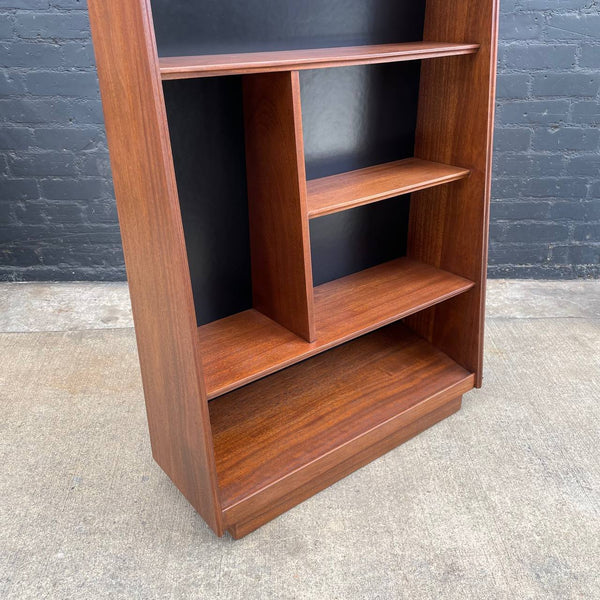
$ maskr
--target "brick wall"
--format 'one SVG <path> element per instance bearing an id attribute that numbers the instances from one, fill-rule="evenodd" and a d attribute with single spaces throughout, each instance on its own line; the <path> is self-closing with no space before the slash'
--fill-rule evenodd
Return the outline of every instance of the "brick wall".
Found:
<path id="1" fill-rule="evenodd" d="M 124 270 L 96 77 L 85 0 L 0 0 L 0 280 L 64 279 L 97 280 L 124 279 Z M 503 0 L 502 4 L 494 178 L 490 254 L 490 275 L 494 277 L 577 277 L 600 276 L 600 15 L 599 0 Z"/>
<path id="2" fill-rule="evenodd" d="M 600 276 L 600 4 L 598 0 L 501 0 L 498 90 L 489 276 L 560 278 Z"/>
<path id="3" fill-rule="evenodd" d="M 78 280 L 116 280 L 124 278 L 123 256 L 110 176 L 110 170 L 85 0 L 0 0 L 0 279 L 11 280 L 55 279 Z"/>

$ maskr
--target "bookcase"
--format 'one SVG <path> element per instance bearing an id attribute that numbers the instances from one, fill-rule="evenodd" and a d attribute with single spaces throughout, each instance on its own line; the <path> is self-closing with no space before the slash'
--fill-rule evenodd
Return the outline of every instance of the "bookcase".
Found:
<path id="1" fill-rule="evenodd" d="M 459 409 L 463 394 L 482 383 L 483 334 L 497 34 L 497 0 L 279 0 L 88 0 L 154 459 L 217 535 L 243 536 Z"/>

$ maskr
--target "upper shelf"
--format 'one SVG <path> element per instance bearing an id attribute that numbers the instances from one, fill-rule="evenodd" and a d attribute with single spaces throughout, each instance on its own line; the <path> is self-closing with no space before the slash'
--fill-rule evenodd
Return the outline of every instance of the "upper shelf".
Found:
<path id="1" fill-rule="evenodd" d="M 407 43 L 331 48 L 306 49 L 270 52 L 167 57 L 159 59 L 161 76 L 163 80 L 242 74 L 311 69 L 406 61 L 477 53 L 480 44 L 425 42 Z"/>
<path id="2" fill-rule="evenodd" d="M 471 171 L 458 167 L 414 158 L 410 158 L 346 173 L 308 181 L 307 186 L 308 218 L 314 218 L 357 207 L 363 205 L 425 189 L 467 177 Z"/>

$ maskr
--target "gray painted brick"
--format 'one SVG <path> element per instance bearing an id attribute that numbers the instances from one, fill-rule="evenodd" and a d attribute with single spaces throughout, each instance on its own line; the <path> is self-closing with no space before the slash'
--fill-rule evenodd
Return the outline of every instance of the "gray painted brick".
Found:
<path id="1" fill-rule="evenodd" d="M 18 201 L 38 199 L 40 196 L 36 179 L 0 179 L 0 199 Z"/>
<path id="2" fill-rule="evenodd" d="M 587 178 L 577 178 L 565 177 L 561 178 L 551 177 L 542 177 L 528 180 L 523 183 L 523 195 L 528 197 L 541 198 L 569 198 L 580 199 L 585 198 L 587 194 L 588 182 Z"/>
<path id="3" fill-rule="evenodd" d="M 497 98 L 518 99 L 525 99 L 529 94 L 529 87 L 530 75 L 527 73 L 499 73 L 497 80 Z"/>
<path id="4" fill-rule="evenodd" d="M 526 71 L 537 69 L 567 69 L 572 67 L 575 63 L 577 45 L 569 45 L 529 44 L 531 45 L 519 45 L 511 46 L 506 49 L 506 66 L 517 70 Z"/>
<path id="5" fill-rule="evenodd" d="M 3 15 L 0 19 L 0 40 L 8 39 L 12 37 L 14 28 L 14 18 L 9 15 Z"/>
<path id="6" fill-rule="evenodd" d="M 90 42 L 85 43 L 79 42 L 69 42 L 62 44 L 62 51 L 64 64 L 69 67 L 86 68 L 91 68 L 95 66 L 95 59 L 93 46 Z"/>
<path id="7" fill-rule="evenodd" d="M 524 186 L 522 178 L 517 178 L 513 177 L 509 178 L 505 178 L 494 175 L 492 182 L 492 199 L 497 199 L 501 200 L 506 199 L 512 199 L 521 197 Z"/>
<path id="8" fill-rule="evenodd" d="M 8 177 L 9 176 L 8 172 L 8 168 L 7 157 L 2 155 L 0 155 L 0 176 L 4 177 Z"/>
<path id="9" fill-rule="evenodd" d="M 596 70 L 597 71 L 600 67 L 600 44 L 594 45 L 584 44 L 583 46 L 582 44 L 581 57 L 579 62 L 579 66 L 582 67 Z"/>
<path id="10" fill-rule="evenodd" d="M 595 224 L 586 224 L 576 225 L 574 231 L 574 240 L 579 241 L 596 241 L 600 239 L 600 222 Z"/>
<path id="11" fill-rule="evenodd" d="M 34 143 L 34 134 L 32 129 L 23 127 L 3 126 L 0 129 L 0 149 L 5 150 L 19 151 L 28 150 Z"/>
<path id="12" fill-rule="evenodd" d="M 109 195 L 110 188 L 104 179 L 83 179 L 79 177 L 77 178 L 59 178 L 45 179 L 40 181 L 41 192 L 43 197 L 52 200 L 80 200 L 85 201 L 94 199 L 105 198 Z"/>
<path id="13" fill-rule="evenodd" d="M 57 150 L 71 150 L 77 152 L 81 152 L 95 148 L 99 146 L 105 147 L 106 142 L 104 132 L 97 127 L 93 126 L 66 127 L 57 127 L 35 128 L 33 136 L 35 140 L 35 145 L 41 148 Z"/>
<path id="14" fill-rule="evenodd" d="M 600 200 L 592 200 L 584 203 L 585 216 L 584 218 L 589 221 L 600 221 Z"/>
<path id="15" fill-rule="evenodd" d="M 596 129 L 573 127 L 562 127 L 558 129 L 550 129 L 540 128 L 536 129 L 533 139 L 533 149 L 539 151 L 554 151 L 558 153 L 569 151 L 598 151 L 600 143 L 600 132 Z"/>
<path id="16" fill-rule="evenodd" d="M 596 153 L 590 153 L 586 154 L 583 154 L 569 159 L 567 169 L 570 174 L 578 176 L 583 176 L 600 177 L 600 155 Z"/>
<path id="17" fill-rule="evenodd" d="M 513 224 L 506 229 L 504 237 L 505 241 L 512 242 L 525 242 L 529 243 L 536 242 L 554 242 L 567 240 L 569 236 L 569 230 L 566 225 L 553 223 L 522 223 L 520 224 Z"/>
<path id="18" fill-rule="evenodd" d="M 524 123 L 549 125 L 562 123 L 568 120 L 570 108 L 570 102 L 567 100 L 532 100 L 530 101 L 517 101 L 501 104 L 498 109 L 498 116 L 501 122 L 508 124 L 524 124 Z"/>
<path id="19" fill-rule="evenodd" d="M 569 258 L 570 262 L 580 265 L 600 265 L 600 243 L 592 244 L 573 245 L 569 247 Z"/>
<path id="20" fill-rule="evenodd" d="M 520 0 L 520 8 L 527 10 L 538 10 L 542 11 L 551 10 L 567 10 L 578 9 L 592 5 L 590 4 L 596 0 Z"/>
<path id="21" fill-rule="evenodd" d="M 501 40 L 519 40 L 534 39 L 539 37 L 540 33 L 542 20 L 540 16 L 536 14 L 532 14 L 515 12 L 515 13 L 506 15 L 500 20 L 499 35 Z"/>
<path id="22" fill-rule="evenodd" d="M 552 221 L 562 220 L 569 221 L 587 221 L 600 220 L 600 201 L 596 202 L 592 201 L 579 201 L 573 200 L 571 201 L 555 201 L 550 204 L 548 219 Z"/>
<path id="23" fill-rule="evenodd" d="M 86 97 L 99 98 L 99 93 L 96 74 L 92 72 L 82 72 L 78 71 L 66 72 L 37 71 L 26 74 L 24 83 L 27 87 L 29 93 L 36 96 L 55 96 L 59 95 L 65 97 L 71 96 L 76 97 Z"/>
<path id="24" fill-rule="evenodd" d="M 15 156 L 8 155 L 8 163 L 10 171 L 13 175 L 22 176 L 30 175 L 33 173 L 40 175 L 77 175 L 77 170 L 75 164 L 75 155 L 71 153 L 50 151 L 44 152 L 30 153 L 21 153 Z"/>
<path id="25" fill-rule="evenodd" d="M 49 8 L 49 0 L 0 0 L 0 9 L 38 9 L 43 10 Z"/>
<path id="26" fill-rule="evenodd" d="M 49 0 L 51 7 L 68 10 L 87 10 L 87 5 L 86 0 Z"/>
<path id="27" fill-rule="evenodd" d="M 0 97 L 8 97 L 23 94 L 26 90 L 26 85 L 19 73 L 11 73 L 7 71 L 0 72 Z"/>
<path id="28" fill-rule="evenodd" d="M 53 39 L 57 38 L 68 39 L 88 39 L 90 35 L 89 26 L 89 20 L 86 14 L 82 12 L 74 12 L 65 14 L 53 13 L 24 13 L 15 21 L 15 32 L 18 37 L 23 38 L 32 38 Z"/>
<path id="29" fill-rule="evenodd" d="M 600 125 L 600 102 L 583 101 L 574 103 L 573 108 L 573 121 L 577 123 L 592 125 L 596 126 Z"/>
<path id="30" fill-rule="evenodd" d="M 50 98 L 45 99 L 11 98 L 9 99 L 0 99 L 0 122 L 11 123 L 50 124 L 48 123 L 67 124 L 73 123 L 80 124 L 102 124 L 103 120 L 102 110 L 100 102 L 91 102 L 78 99 Z"/>
<path id="31" fill-rule="evenodd" d="M 490 224 L 489 235 L 490 241 L 494 242 L 495 241 L 502 241 L 504 234 L 504 227 L 502 223 L 494 222 Z"/>
<path id="32" fill-rule="evenodd" d="M 549 255 L 548 260 L 555 265 L 562 265 L 569 266 L 569 250 L 570 246 L 566 244 L 564 245 L 548 244 Z"/>
<path id="33" fill-rule="evenodd" d="M 38 42 L 20 40 L 16 41 L 12 41 L 0 43 L 0 67 L 12 67 L 49 68 L 62 66 L 64 61 L 61 46 L 55 43 L 47 42 L 42 43 Z"/>
<path id="34" fill-rule="evenodd" d="M 36 225 L 57 223 L 63 225 L 76 225 L 81 222 L 82 216 L 82 208 L 80 204 L 67 202 L 55 203 L 41 201 L 39 202 L 28 202 L 17 207 L 17 217 L 22 223 Z"/>
<path id="35" fill-rule="evenodd" d="M 502 0 L 500 3 L 500 11 L 501 13 L 505 13 L 512 14 L 517 8 L 518 0 Z"/>
<path id="36" fill-rule="evenodd" d="M 589 277 L 591 270 L 587 269 L 579 271 L 576 265 L 565 265 L 551 264 L 543 265 L 511 265 L 491 266 L 488 270 L 488 277 L 493 278 L 537 279 L 554 280 L 562 280 L 578 278 Z"/>
<path id="37" fill-rule="evenodd" d="M 532 92 L 534 96 L 564 96 L 595 97 L 600 89 L 600 74 L 568 73 L 539 73 L 534 76 L 533 81 Z"/>
<path id="38" fill-rule="evenodd" d="M 111 172 L 110 169 L 110 163 L 108 151 L 104 150 L 97 150 L 99 151 L 87 152 L 81 159 L 79 166 L 80 171 L 83 175 L 92 176 L 109 177 Z"/>
<path id="39" fill-rule="evenodd" d="M 511 175 L 516 176 L 533 177 L 542 176 L 547 173 L 553 173 L 557 175 L 562 171 L 565 161 L 563 157 L 559 155 L 553 155 L 541 154 L 537 155 L 529 154 L 508 154 L 500 153 L 496 155 L 494 165 L 496 174 L 500 176 L 507 176 Z"/>
<path id="40" fill-rule="evenodd" d="M 532 131 L 526 128 L 498 128 L 495 133 L 494 142 L 494 148 L 496 152 L 510 151 L 514 152 L 525 151 L 529 149 L 531 145 Z"/>
<path id="41" fill-rule="evenodd" d="M 491 218 L 494 220 L 518 221 L 529 220 L 547 220 L 552 206 L 551 202 L 531 201 L 520 201 L 518 202 L 492 202 L 491 209 Z"/>
<path id="42" fill-rule="evenodd" d="M 501 244 L 496 244 L 492 243 L 490 246 L 490 265 L 502 265 L 507 263 L 528 264 L 535 264 L 547 261 L 549 253 L 549 249 L 547 244 L 515 244 L 511 243 Z"/>
<path id="43" fill-rule="evenodd" d="M 551 15 L 548 19 L 548 28 L 546 32 L 547 39 L 554 40 L 565 40 L 587 38 L 597 39 L 600 31 L 600 14 L 596 13 L 558 14 Z"/>
<path id="44" fill-rule="evenodd" d="M 90 223 L 112 224 L 117 222 L 117 212 L 115 203 L 111 201 L 105 201 L 101 202 L 88 202 L 84 209 L 85 218 Z"/>

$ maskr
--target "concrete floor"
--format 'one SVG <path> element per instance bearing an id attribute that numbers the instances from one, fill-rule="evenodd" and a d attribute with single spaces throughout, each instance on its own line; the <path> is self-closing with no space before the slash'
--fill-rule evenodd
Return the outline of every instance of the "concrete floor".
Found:
<path id="1" fill-rule="evenodd" d="M 0 459 L 0 595 L 1 599 L 192 598 L 223 599 L 543 599 L 600 599 L 600 282 L 553 283 L 496 281 L 490 283 L 485 388 L 466 395 L 462 411 L 238 542 L 216 538 L 151 459 L 134 335 L 131 326 L 126 285 L 118 284 L 0 284 Z"/>

